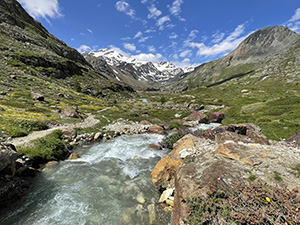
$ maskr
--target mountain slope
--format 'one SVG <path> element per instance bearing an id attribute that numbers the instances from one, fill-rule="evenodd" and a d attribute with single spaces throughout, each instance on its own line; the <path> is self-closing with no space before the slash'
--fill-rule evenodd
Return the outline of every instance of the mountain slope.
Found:
<path id="1" fill-rule="evenodd" d="M 262 29 L 252 34 L 241 43 L 234 51 L 223 58 L 202 65 L 189 74 L 185 74 L 183 79 L 168 86 L 163 87 L 168 91 L 176 90 L 175 96 L 185 96 L 185 99 L 178 97 L 173 98 L 173 105 L 183 102 L 196 105 L 209 105 L 216 106 L 225 113 L 226 119 L 221 122 L 226 124 L 250 122 L 259 125 L 262 129 L 265 135 L 272 139 L 277 140 L 290 137 L 300 130 L 300 125 L 300 35 L 282 26 L 275 26 Z"/>
<path id="2" fill-rule="evenodd" d="M 230 80 L 243 77 L 257 77 L 257 81 L 269 76 L 282 77 L 287 76 L 297 78 L 297 72 L 299 68 L 300 52 L 300 35 L 283 26 L 277 26 L 273 27 L 268 27 L 255 32 L 248 37 L 232 52 L 226 56 L 224 58 L 203 64 L 198 67 L 192 72 L 186 75 L 185 78 L 174 85 L 182 89 L 193 88 L 201 86 L 208 86 L 221 84 Z"/>
<path id="3" fill-rule="evenodd" d="M 110 75 L 110 71 L 100 70 L 94 70 L 90 64 L 86 61 L 82 55 L 52 35 L 38 22 L 28 15 L 19 3 L 15 0 L 1 0 L 0 5 L 0 121 L 0 133 L 11 136 L 21 136 L 26 134 L 33 130 L 46 129 L 48 123 L 73 123 L 75 119 L 66 118 L 63 112 L 73 110 L 71 106 L 76 105 L 81 112 L 83 117 L 89 112 L 104 108 L 108 105 L 108 101 L 113 101 L 116 99 L 125 99 L 131 96 L 134 90 Z M 44 101 L 38 101 L 32 96 L 38 96 L 32 93 L 37 93 L 43 96 Z M 92 106 L 89 105 L 93 102 Z"/>

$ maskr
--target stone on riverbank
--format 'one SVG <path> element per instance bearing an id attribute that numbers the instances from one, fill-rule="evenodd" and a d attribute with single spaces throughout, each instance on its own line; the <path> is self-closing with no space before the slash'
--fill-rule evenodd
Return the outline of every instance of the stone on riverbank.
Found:
<path id="1" fill-rule="evenodd" d="M 10 145 L 6 145 L 0 144 L 0 171 L 8 167 L 10 167 L 12 173 L 14 174 L 15 170 L 15 162 L 18 157 L 19 154 L 16 151 L 14 146 Z"/>
<path id="2" fill-rule="evenodd" d="M 149 133 L 158 134 L 164 134 L 165 132 L 163 128 L 164 127 L 162 127 L 158 125 L 150 125 L 149 128 Z"/>

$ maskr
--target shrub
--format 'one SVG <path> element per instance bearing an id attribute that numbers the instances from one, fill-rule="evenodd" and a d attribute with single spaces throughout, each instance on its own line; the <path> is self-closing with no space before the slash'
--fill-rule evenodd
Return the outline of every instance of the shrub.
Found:
<path id="1" fill-rule="evenodd" d="M 77 92 L 81 92 L 82 89 L 80 83 L 76 80 L 74 84 L 74 90 Z"/>
<path id="2" fill-rule="evenodd" d="M 180 139 L 187 134 L 191 133 L 189 132 L 191 131 L 187 128 L 183 128 L 179 130 L 177 130 L 179 131 L 175 133 L 165 137 L 163 139 L 160 143 L 160 145 L 164 148 L 172 149 L 173 148 L 173 144 L 179 140 Z"/>
<path id="3" fill-rule="evenodd" d="M 63 138 L 63 134 L 61 130 L 55 130 L 50 134 L 46 136 L 33 141 L 32 141 L 30 146 L 29 147 L 21 148 L 18 153 L 24 154 L 32 158 L 37 157 L 39 157 L 43 159 L 48 161 L 51 160 L 58 160 L 63 159 L 64 156 L 66 151 L 66 146 L 62 139 Z"/>
<path id="4" fill-rule="evenodd" d="M 160 98 L 160 103 L 163 104 L 167 102 L 166 98 L 163 96 Z"/>
<path id="5" fill-rule="evenodd" d="M 207 193 L 206 197 L 202 196 L 195 198 L 187 199 L 187 204 L 190 210 L 190 215 L 185 218 L 185 224 L 193 225 L 204 224 L 221 224 L 218 222 L 222 221 L 222 224 L 239 224 L 243 225 L 250 224 L 299 224 L 300 218 L 300 214 L 299 209 L 300 199 L 298 195 L 298 191 L 295 189 L 291 191 L 285 188 L 274 188 L 252 183 L 254 184 L 249 185 L 233 184 L 233 189 L 228 191 L 220 190 L 221 188 L 213 189 Z"/>

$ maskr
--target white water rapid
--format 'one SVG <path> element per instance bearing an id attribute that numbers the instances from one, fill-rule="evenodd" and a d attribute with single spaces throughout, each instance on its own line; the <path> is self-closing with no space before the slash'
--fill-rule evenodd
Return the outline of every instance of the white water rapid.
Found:
<path id="1" fill-rule="evenodd" d="M 150 220 L 155 224 L 165 224 L 158 221 L 154 223 L 152 218 L 153 214 L 154 204 L 159 197 L 159 193 L 154 187 L 151 181 L 151 171 L 155 165 L 166 152 L 164 151 L 157 151 L 148 149 L 148 144 L 156 144 L 163 139 L 163 135 L 148 134 L 142 135 L 122 136 L 104 143 L 101 143 L 89 149 L 77 149 L 82 158 L 72 161 L 65 161 L 61 162 L 55 166 L 47 168 L 38 176 L 34 186 L 27 197 L 23 201 L 16 205 L 11 210 L 0 217 L 0 224 L 7 225 L 11 224 L 34 225 L 91 225 L 150 224 Z"/>

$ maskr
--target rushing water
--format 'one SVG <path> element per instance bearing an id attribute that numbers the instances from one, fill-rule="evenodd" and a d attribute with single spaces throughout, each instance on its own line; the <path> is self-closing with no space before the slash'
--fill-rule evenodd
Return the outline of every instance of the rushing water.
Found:
<path id="1" fill-rule="evenodd" d="M 36 182 L 28 196 L 19 205 L 15 205 L 13 211 L 7 212 L 0 217 L 0 224 L 45 225 L 55 224 L 59 225 L 63 224 L 68 225 L 87 225 L 91 224 L 107 225 L 130 224 L 150 224 L 149 209 L 153 211 L 153 203 L 159 198 L 158 193 L 152 184 L 150 172 L 158 161 L 167 152 L 161 151 L 157 151 L 148 149 L 148 144 L 156 144 L 164 137 L 160 135 L 143 135 L 123 136 L 87 149 L 79 149 L 78 152 L 82 158 L 72 161 L 65 161 L 51 167 L 46 168 L 36 179 Z M 163 224 L 160 221 L 155 224 Z"/>
<path id="2" fill-rule="evenodd" d="M 195 126 L 189 129 L 192 131 L 201 130 L 206 130 L 212 128 L 217 127 L 221 125 L 220 123 L 212 123 L 208 124 L 200 124 Z"/>

